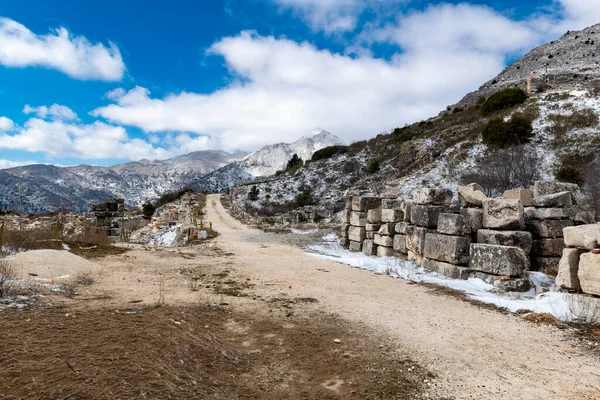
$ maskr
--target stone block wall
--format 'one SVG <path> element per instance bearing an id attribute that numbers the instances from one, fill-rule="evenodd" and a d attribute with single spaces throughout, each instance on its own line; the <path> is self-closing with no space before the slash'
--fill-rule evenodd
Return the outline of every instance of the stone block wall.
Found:
<path id="1" fill-rule="evenodd" d="M 101 203 L 95 203 L 91 204 L 90 213 L 92 216 L 96 218 L 98 228 L 106 231 L 107 236 L 120 236 L 121 234 L 122 222 L 125 211 L 125 199 L 108 199 Z"/>

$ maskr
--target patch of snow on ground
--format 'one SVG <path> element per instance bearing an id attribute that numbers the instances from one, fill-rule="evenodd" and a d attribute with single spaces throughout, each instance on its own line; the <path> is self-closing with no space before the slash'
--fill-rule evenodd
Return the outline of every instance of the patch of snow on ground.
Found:
<path id="1" fill-rule="evenodd" d="M 304 235 L 314 234 L 319 232 L 319 230 L 318 228 L 306 230 L 302 230 L 294 228 L 291 228 L 290 231 L 295 234 Z"/>

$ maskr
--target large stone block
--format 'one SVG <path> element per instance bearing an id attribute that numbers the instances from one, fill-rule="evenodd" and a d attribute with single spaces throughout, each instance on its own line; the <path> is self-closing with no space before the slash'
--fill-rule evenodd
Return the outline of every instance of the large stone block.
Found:
<path id="1" fill-rule="evenodd" d="M 420 188 L 422 189 L 417 189 L 412 192 L 412 199 L 414 203 L 422 205 L 450 205 L 453 197 L 452 191 L 448 189 L 428 188 Z"/>
<path id="2" fill-rule="evenodd" d="M 442 213 L 439 216 L 437 228 L 438 232 L 447 235 L 462 236 L 471 235 L 471 228 L 467 224 L 463 216 L 459 214 Z"/>
<path id="3" fill-rule="evenodd" d="M 524 229 L 525 225 L 524 216 L 524 211 L 523 206 L 520 200 L 506 199 L 490 199 L 483 202 L 483 227 L 490 229 L 500 229 L 515 230 Z"/>
<path id="4" fill-rule="evenodd" d="M 406 235 L 407 231 L 407 229 L 410 225 L 409 223 L 405 222 L 401 222 L 395 225 L 395 232 L 398 234 Z"/>
<path id="5" fill-rule="evenodd" d="M 426 233 L 423 256 L 431 259 L 457 265 L 466 265 L 469 261 L 469 254 L 471 239 L 467 237 L 442 235 L 442 234 Z"/>
<path id="6" fill-rule="evenodd" d="M 387 223 L 396 223 L 404 220 L 404 214 L 402 210 L 398 209 L 383 209 L 381 215 L 382 222 Z"/>
<path id="7" fill-rule="evenodd" d="M 569 248 L 565 248 L 563 251 L 562 257 L 559 263 L 558 272 L 556 279 L 556 284 L 557 288 L 578 291 L 580 290 L 580 284 L 578 276 L 580 257 L 585 251 L 584 250 Z"/>
<path id="8" fill-rule="evenodd" d="M 533 202 L 533 206 L 538 207 L 545 207 L 549 208 L 554 207 L 568 207 L 573 206 L 572 195 L 570 191 L 563 192 L 534 198 Z"/>
<path id="9" fill-rule="evenodd" d="M 503 193 L 503 198 L 508 199 L 521 200 L 524 207 L 528 207 L 532 206 L 533 202 L 534 195 L 534 191 L 529 189 L 517 189 L 515 190 L 508 190 Z"/>
<path id="10" fill-rule="evenodd" d="M 407 228 L 406 241 L 406 246 L 408 250 L 418 255 L 422 255 L 425 242 L 425 238 L 428 231 L 427 228 L 418 227 L 414 226 L 410 226 Z"/>
<path id="11" fill-rule="evenodd" d="M 377 245 L 375 245 L 373 240 L 368 240 L 363 241 L 363 246 L 362 250 L 364 255 L 369 256 L 375 256 L 377 253 Z"/>
<path id="12" fill-rule="evenodd" d="M 393 247 L 394 251 L 398 253 L 407 254 L 406 240 L 406 236 L 404 235 L 395 235 L 394 238 Z"/>
<path id="13" fill-rule="evenodd" d="M 394 239 L 393 237 L 389 236 L 385 236 L 377 234 L 376 234 L 374 239 L 374 243 L 379 246 L 389 247 L 393 247 Z"/>
<path id="14" fill-rule="evenodd" d="M 561 257 L 565 246 L 564 240 L 561 238 L 557 238 L 555 239 L 538 239 L 533 241 L 533 245 L 531 253 L 532 255 L 546 257 Z"/>
<path id="15" fill-rule="evenodd" d="M 546 274 L 555 276 L 557 274 L 561 257 L 531 257 L 530 261 L 531 267 L 529 268 L 533 271 L 537 271 L 542 272 Z"/>
<path id="16" fill-rule="evenodd" d="M 483 228 L 483 210 L 478 208 L 468 208 L 466 209 L 462 209 L 460 212 L 464 219 L 466 224 L 470 227 L 472 234 Z"/>
<path id="17" fill-rule="evenodd" d="M 527 230 L 532 233 L 535 238 L 559 238 L 563 237 L 563 229 L 568 227 L 573 226 L 573 221 L 569 220 L 551 220 L 537 221 L 531 220 L 526 223 Z"/>
<path id="18" fill-rule="evenodd" d="M 381 226 L 381 224 L 373 224 L 367 223 L 365 226 L 365 227 L 367 231 L 371 231 L 378 232 Z"/>
<path id="19" fill-rule="evenodd" d="M 430 272 L 434 272 L 447 277 L 451 279 L 456 279 L 467 280 L 469 277 L 469 268 L 463 267 L 439 261 L 426 258 L 423 258 L 423 262 L 422 265 L 425 270 Z"/>
<path id="20" fill-rule="evenodd" d="M 352 200 L 352 210 L 355 211 L 367 212 L 369 210 L 379 208 L 381 207 L 381 199 L 377 197 L 365 196 L 354 196 Z"/>
<path id="21" fill-rule="evenodd" d="M 341 238 L 339 242 L 341 247 L 348 249 L 350 244 L 350 240 L 347 238 Z"/>
<path id="22" fill-rule="evenodd" d="M 382 209 L 401 209 L 402 204 L 402 200 L 394 199 L 383 199 L 382 202 Z"/>
<path id="23" fill-rule="evenodd" d="M 478 278 L 483 280 L 483 281 L 492 285 L 499 289 L 500 291 L 509 292 L 528 292 L 531 288 L 531 283 L 528 277 L 514 277 L 493 275 L 476 271 L 472 271 L 470 274 L 470 278 Z"/>
<path id="24" fill-rule="evenodd" d="M 528 207 L 524 209 L 526 220 L 545 220 L 564 219 L 568 219 L 571 214 L 568 208 L 542 208 Z"/>
<path id="25" fill-rule="evenodd" d="M 351 226 L 349 229 L 348 238 L 352 241 L 359 242 L 363 242 L 366 238 L 366 228 L 362 227 Z"/>
<path id="26" fill-rule="evenodd" d="M 394 252 L 393 248 L 389 247 L 379 246 L 377 248 L 377 255 L 380 257 L 390 257 L 394 256 Z"/>
<path id="27" fill-rule="evenodd" d="M 348 196 L 347 198 L 346 196 L 345 209 L 345 210 L 352 211 L 353 197 L 354 196 Z"/>
<path id="28" fill-rule="evenodd" d="M 549 181 L 537 181 L 534 185 L 534 198 L 536 198 L 558 193 L 566 191 L 570 191 L 572 195 L 572 199 L 575 204 L 581 204 L 581 195 L 579 186 L 576 184 L 559 182 Z"/>
<path id="29" fill-rule="evenodd" d="M 436 230 L 440 214 L 446 211 L 446 206 L 429 206 L 416 204 L 411 207 L 411 223 L 418 226 L 425 227 Z"/>
<path id="30" fill-rule="evenodd" d="M 378 232 L 379 235 L 388 236 L 394 236 L 395 234 L 395 224 L 391 223 L 384 223 L 386 224 L 382 224 Z"/>
<path id="31" fill-rule="evenodd" d="M 374 210 L 369 210 L 367 213 L 367 222 L 372 224 L 376 224 L 381 223 L 381 209 L 372 209 Z"/>
<path id="32" fill-rule="evenodd" d="M 348 234 L 350 225 L 346 224 L 342 224 L 340 234 L 341 237 L 346 238 L 348 237 Z"/>
<path id="33" fill-rule="evenodd" d="M 366 231 L 366 239 L 373 240 L 374 240 L 374 237 L 377 231 Z"/>
<path id="34" fill-rule="evenodd" d="M 473 188 L 469 186 L 459 186 L 458 191 L 459 197 L 459 201 L 465 205 L 471 207 L 482 207 L 482 202 L 489 198 L 481 191 Z"/>
<path id="35" fill-rule="evenodd" d="M 584 225 L 573 227 L 565 227 L 563 230 L 564 240 L 567 247 L 572 247 L 591 250 L 600 247 L 600 224 L 591 224 L 589 225 Z"/>
<path id="36" fill-rule="evenodd" d="M 591 253 L 585 253 L 580 256 L 580 259 L 578 275 L 582 292 L 600 296 L 600 254 L 595 254 Z"/>
<path id="37" fill-rule="evenodd" d="M 528 257 L 522 249 L 518 247 L 483 244 L 471 244 L 471 248 L 470 252 L 471 258 L 469 266 L 472 270 L 483 272 L 494 275 L 498 275 L 515 277 L 522 276 L 529 268 L 530 263 Z"/>
<path id="38" fill-rule="evenodd" d="M 352 210 L 350 220 L 350 224 L 353 226 L 365 227 L 367 223 L 367 212 L 353 211 Z"/>
<path id="39" fill-rule="evenodd" d="M 350 241 L 349 248 L 350 251 L 353 252 L 362 252 L 362 247 L 363 243 L 362 242 Z"/>
<path id="40" fill-rule="evenodd" d="M 409 261 L 413 261 L 418 265 L 422 265 L 423 260 L 423 256 L 420 254 L 418 254 L 410 250 L 408 250 L 407 258 Z"/>
<path id="41" fill-rule="evenodd" d="M 404 222 L 406 222 L 410 223 L 411 219 L 411 212 L 413 204 L 412 202 L 408 201 L 403 201 L 400 209 L 404 212 Z"/>
<path id="42" fill-rule="evenodd" d="M 347 210 L 344 210 L 342 213 L 342 222 L 348 224 L 350 224 L 351 211 Z"/>
<path id="43" fill-rule="evenodd" d="M 524 250 L 527 255 L 531 252 L 533 241 L 532 233 L 525 231 L 501 231 L 481 229 L 477 233 L 477 243 L 518 247 Z"/>

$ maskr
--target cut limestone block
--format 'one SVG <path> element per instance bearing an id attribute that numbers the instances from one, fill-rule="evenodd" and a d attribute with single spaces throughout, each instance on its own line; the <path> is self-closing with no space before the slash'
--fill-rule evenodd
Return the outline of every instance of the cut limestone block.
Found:
<path id="1" fill-rule="evenodd" d="M 411 212 L 413 204 L 412 202 L 408 201 L 404 201 L 402 204 L 400 209 L 404 212 L 404 222 L 410 223 L 411 217 Z"/>
<path id="2" fill-rule="evenodd" d="M 581 286 L 581 290 L 585 293 L 596 295 L 600 295 L 600 254 L 584 253 L 580 257 L 578 276 Z"/>
<path id="3" fill-rule="evenodd" d="M 368 223 L 365 225 L 365 229 L 368 231 L 371 231 L 378 232 L 381 226 L 381 224 L 372 224 Z"/>
<path id="4" fill-rule="evenodd" d="M 471 241 L 470 237 L 452 236 L 430 233 L 426 234 L 423 256 L 435 260 L 457 265 L 466 265 L 469 261 L 469 253 Z"/>
<path id="5" fill-rule="evenodd" d="M 376 224 L 381 223 L 381 209 L 372 209 L 374 210 L 369 210 L 367 213 L 367 222 L 369 223 Z"/>
<path id="6" fill-rule="evenodd" d="M 573 220 L 576 225 L 580 225 L 595 224 L 595 214 L 593 210 L 581 205 L 574 205 L 576 206 L 566 208 L 564 209 L 569 219 Z"/>
<path id="7" fill-rule="evenodd" d="M 346 238 L 348 237 L 348 233 L 350 225 L 346 224 L 342 224 L 341 231 L 340 230 L 340 235 L 342 238 Z"/>
<path id="8" fill-rule="evenodd" d="M 494 275 L 499 275 L 515 277 L 522 276 L 528 270 L 530 265 L 528 257 L 522 249 L 518 247 L 483 244 L 471 244 L 470 254 L 471 258 L 469 266 L 472 270 L 483 272 Z"/>
<path id="9" fill-rule="evenodd" d="M 598 310 L 600 310 L 600 298 L 589 295 L 570 293 L 564 293 L 563 297 L 569 307 L 569 311 L 576 317 L 576 321 L 597 324 L 598 318 Z"/>
<path id="10" fill-rule="evenodd" d="M 382 206 L 381 204 L 382 209 L 400 209 L 402 205 L 402 201 L 397 199 L 383 199 L 382 202 Z"/>
<path id="11" fill-rule="evenodd" d="M 502 197 L 506 199 L 512 199 L 521 200 L 524 207 L 528 207 L 532 206 L 533 202 L 534 195 L 534 191 L 529 189 L 518 189 L 514 190 L 509 190 L 505 191 Z"/>
<path id="12" fill-rule="evenodd" d="M 569 220 L 553 220 L 535 221 L 531 220 L 526 223 L 527 230 L 532 233 L 535 238 L 559 238 L 563 237 L 563 231 L 565 228 L 573 226 L 573 221 Z"/>
<path id="13" fill-rule="evenodd" d="M 471 234 L 471 228 L 467 224 L 463 216 L 459 214 L 442 213 L 439 216 L 437 228 L 438 232 L 442 234 L 460 236 L 465 236 Z"/>
<path id="14" fill-rule="evenodd" d="M 339 244 L 340 242 L 340 246 L 344 248 L 348 248 L 350 244 L 350 240 L 347 238 L 341 238 Z"/>
<path id="15" fill-rule="evenodd" d="M 410 224 L 405 222 L 401 222 L 395 225 L 395 231 L 398 235 L 399 234 L 405 235 L 407 233 L 407 229 Z"/>
<path id="16" fill-rule="evenodd" d="M 500 229 L 515 230 L 524 229 L 525 225 L 524 216 L 524 210 L 520 200 L 506 199 L 490 199 L 483 202 L 483 227 L 490 229 Z"/>
<path id="17" fill-rule="evenodd" d="M 420 188 L 422 189 L 417 189 L 412 192 L 412 197 L 413 203 L 424 205 L 450 205 L 453 197 L 452 191 L 448 189 L 426 188 Z"/>
<path id="18" fill-rule="evenodd" d="M 418 254 L 410 250 L 408 250 L 407 259 L 410 261 L 414 261 L 416 264 L 421 265 L 422 265 L 423 260 L 423 256 L 420 254 Z"/>
<path id="19" fill-rule="evenodd" d="M 565 227 L 563 230 L 565 243 L 567 247 L 572 247 L 591 250 L 600 247 L 600 224 L 592 224 L 590 225 L 584 225 L 573 227 Z"/>
<path id="20" fill-rule="evenodd" d="M 549 208 L 554 207 L 568 207 L 573 206 L 572 195 L 570 191 L 563 192 L 534 198 L 533 202 L 533 206 L 538 207 L 545 207 Z"/>
<path id="21" fill-rule="evenodd" d="M 353 198 L 352 196 L 348 196 L 350 197 L 346 197 L 345 211 L 346 210 L 350 211 L 352 210 Z"/>
<path id="22" fill-rule="evenodd" d="M 380 257 L 391 257 L 394 255 L 394 251 L 393 248 L 389 247 L 379 246 L 377 248 L 377 255 Z"/>
<path id="23" fill-rule="evenodd" d="M 354 196 L 352 200 L 352 210 L 355 211 L 367 212 L 369 210 L 379 208 L 381 207 L 381 199 L 377 197 L 365 196 Z"/>
<path id="24" fill-rule="evenodd" d="M 373 240 L 374 240 L 374 237 L 377 231 L 366 231 L 366 239 Z"/>
<path id="25" fill-rule="evenodd" d="M 507 292 L 528 292 L 531 288 L 531 283 L 528 277 L 517 277 L 517 278 L 506 276 L 498 276 L 480 272 L 473 271 L 469 274 L 471 278 L 478 278 L 494 286 L 502 291 Z"/>
<path id="26" fill-rule="evenodd" d="M 564 289 L 576 291 L 580 291 L 580 284 L 578 276 L 580 257 L 585 251 L 585 250 L 569 248 L 565 248 L 563 251 L 562 257 L 559 264 L 557 277 L 556 278 L 556 286 L 560 289 Z"/>
<path id="27" fill-rule="evenodd" d="M 422 255 L 425 241 L 425 238 L 428 231 L 427 228 L 418 227 L 414 226 L 407 227 L 406 242 L 407 251 L 408 250 L 418 255 Z"/>
<path id="28" fill-rule="evenodd" d="M 551 275 L 555 276 L 558 271 L 561 257 L 532 257 L 530 260 L 531 265 L 530 269 L 534 271 L 538 271 Z"/>
<path id="29" fill-rule="evenodd" d="M 478 208 L 467 208 L 461 210 L 461 214 L 464 218 L 465 222 L 470 228 L 472 233 L 474 233 L 483 228 L 483 210 Z"/>
<path id="30" fill-rule="evenodd" d="M 382 222 L 387 223 L 396 223 L 404 220 L 404 214 L 402 210 L 398 209 L 384 209 L 381 214 Z"/>
<path id="31" fill-rule="evenodd" d="M 565 244 L 563 238 L 557 238 L 555 239 L 538 239 L 533 241 L 533 245 L 531 253 L 536 256 L 549 257 L 561 257 L 563 253 L 563 249 L 565 248 Z"/>
<path id="32" fill-rule="evenodd" d="M 406 236 L 404 235 L 395 235 L 394 238 L 393 247 L 394 251 L 398 253 L 407 254 L 406 241 Z"/>
<path id="33" fill-rule="evenodd" d="M 418 226 L 425 227 L 436 230 L 440 214 L 446 211 L 446 206 L 435 206 L 417 205 L 419 204 L 411 206 L 411 223 Z"/>
<path id="34" fill-rule="evenodd" d="M 352 213 L 351 211 L 350 224 L 353 226 L 365 227 L 367 223 L 367 213 L 365 212 L 353 211 Z"/>
<path id="35" fill-rule="evenodd" d="M 527 255 L 531 252 L 533 242 L 533 238 L 531 232 L 521 231 L 501 231 L 481 229 L 477 233 L 477 243 L 507 246 L 512 246 L 522 248 Z"/>
<path id="36" fill-rule="evenodd" d="M 482 191 L 476 190 L 471 187 L 467 186 L 459 186 L 458 191 L 459 197 L 459 201 L 465 205 L 471 207 L 482 207 L 482 202 L 488 199 L 488 198 Z"/>
<path id="37" fill-rule="evenodd" d="M 568 208 L 542 208 L 528 207 L 524 209 L 526 220 L 540 220 L 569 219 L 571 214 Z"/>
<path id="38" fill-rule="evenodd" d="M 377 234 L 375 234 L 374 243 L 379 246 L 389 247 L 393 247 L 393 243 L 394 241 L 393 237 L 389 236 L 385 236 Z"/>
<path id="39" fill-rule="evenodd" d="M 394 236 L 395 232 L 395 224 L 391 223 L 386 223 L 382 224 L 378 232 L 376 232 L 380 235 L 387 236 Z"/>
<path id="40" fill-rule="evenodd" d="M 407 260 L 408 258 L 407 254 L 406 253 L 402 253 L 394 251 L 393 257 L 399 258 L 403 260 Z"/>
<path id="41" fill-rule="evenodd" d="M 534 198 L 536 198 L 558 193 L 566 191 L 570 191 L 572 194 L 572 199 L 574 204 L 581 204 L 581 195 L 579 186 L 576 184 L 559 182 L 549 181 L 536 181 L 534 185 Z"/>
<path id="42" fill-rule="evenodd" d="M 342 214 L 342 222 L 347 224 L 351 223 L 350 222 L 351 211 L 347 210 L 344 210 Z"/>
<path id="43" fill-rule="evenodd" d="M 375 256 L 377 253 L 377 245 L 375 245 L 373 240 L 370 240 L 366 239 L 368 240 L 363 241 L 363 248 L 362 250 L 364 255 L 369 256 Z"/>
<path id="44" fill-rule="evenodd" d="M 348 236 L 351 241 L 359 242 L 363 242 L 366 238 L 366 229 L 363 227 L 361 227 L 352 226 L 349 228 L 349 232 Z"/>
<path id="45" fill-rule="evenodd" d="M 422 266 L 425 270 L 430 272 L 434 272 L 452 279 L 456 279 L 467 280 L 469 277 L 469 269 L 465 267 L 462 267 L 447 263 L 435 260 L 429 259 L 424 257 Z"/>
<path id="46" fill-rule="evenodd" d="M 362 242 L 350 241 L 350 243 L 349 250 L 352 252 L 361 252 L 363 243 Z"/>

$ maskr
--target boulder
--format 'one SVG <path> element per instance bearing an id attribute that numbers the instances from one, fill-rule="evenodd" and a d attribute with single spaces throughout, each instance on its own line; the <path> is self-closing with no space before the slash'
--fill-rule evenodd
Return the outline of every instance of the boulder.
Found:
<path id="1" fill-rule="evenodd" d="M 382 218 L 381 217 L 381 213 L 382 215 L 381 209 L 372 209 L 374 210 L 369 210 L 367 213 L 367 222 L 372 224 L 376 224 L 381 223 Z"/>
<path id="2" fill-rule="evenodd" d="M 361 227 L 365 227 L 367 223 L 367 212 L 353 211 L 351 213 L 350 221 L 350 225 L 355 226 Z"/>
<path id="3" fill-rule="evenodd" d="M 582 292 L 599 296 L 600 296 L 600 254 L 595 254 L 591 253 L 585 253 L 580 256 L 580 259 L 578 275 Z"/>
<path id="4" fill-rule="evenodd" d="M 349 248 L 350 251 L 353 252 L 362 252 L 362 247 L 363 243 L 362 242 L 350 241 Z"/>
<path id="5" fill-rule="evenodd" d="M 471 244 L 470 253 L 471 257 L 469 267 L 473 270 L 483 272 L 488 274 L 515 277 L 523 276 L 525 272 L 529 269 L 529 260 L 525 252 L 521 248 L 512 246 L 504 246 L 484 244 Z"/>
<path id="6" fill-rule="evenodd" d="M 555 239 L 540 239 L 534 240 L 531 253 L 533 255 L 545 257 L 561 257 L 563 253 L 563 249 L 565 248 L 565 244 L 563 238 L 559 238 Z"/>
<path id="7" fill-rule="evenodd" d="M 403 254 L 407 254 L 406 240 L 406 236 L 404 235 L 395 235 L 394 238 L 393 244 L 393 248 L 395 252 Z"/>
<path id="8" fill-rule="evenodd" d="M 482 207 L 482 202 L 488 199 L 488 198 L 482 191 L 476 190 L 468 186 L 459 186 L 458 190 L 459 200 L 467 206 Z"/>
<path id="9" fill-rule="evenodd" d="M 502 197 L 508 199 L 521 200 L 524 207 L 528 207 L 532 206 L 533 202 L 534 195 L 534 191 L 529 189 L 517 189 L 515 190 L 509 190 L 505 191 Z"/>
<path id="10" fill-rule="evenodd" d="M 508 199 L 489 199 L 483 202 L 483 227 L 490 229 L 496 229 L 517 230 L 524 229 L 525 225 L 524 216 L 524 210 L 520 200 Z"/>
<path id="11" fill-rule="evenodd" d="M 524 250 L 526 254 L 530 253 L 532 248 L 533 240 L 532 234 L 530 232 L 522 231 L 501 231 L 481 229 L 477 233 L 477 243 L 518 247 Z"/>
<path id="12" fill-rule="evenodd" d="M 388 247 L 393 248 L 394 238 L 390 236 L 385 236 L 377 234 L 375 234 L 374 243 L 379 246 Z"/>
<path id="13" fill-rule="evenodd" d="M 401 209 L 402 204 L 402 200 L 394 199 L 382 199 L 382 206 L 381 204 L 382 209 Z"/>
<path id="14" fill-rule="evenodd" d="M 362 250 L 364 255 L 369 256 L 373 256 L 377 255 L 377 245 L 375 245 L 373 240 L 370 240 L 366 239 L 368 240 L 363 241 L 363 246 Z"/>
<path id="15" fill-rule="evenodd" d="M 569 220 L 551 220 L 535 221 L 531 220 L 526 223 L 527 230 L 532 233 L 535 238 L 559 238 L 563 237 L 563 231 L 565 228 L 573 226 L 573 221 Z"/>
<path id="16" fill-rule="evenodd" d="M 363 242 L 366 238 L 366 228 L 362 227 L 351 226 L 349 229 L 348 238 L 352 241 L 359 242 Z"/>
<path id="17" fill-rule="evenodd" d="M 556 279 L 556 284 L 557 288 L 578 291 L 580 290 L 580 284 L 578 276 L 580 257 L 585 251 L 578 249 L 567 248 L 563 249 L 562 257 L 559 263 L 558 272 Z"/>
<path id="18" fill-rule="evenodd" d="M 403 221 L 404 217 L 404 214 L 402 210 L 398 209 L 383 209 L 381 215 L 382 222 L 387 223 L 395 223 Z"/>
<path id="19" fill-rule="evenodd" d="M 352 210 L 355 211 L 366 212 L 369 210 L 379 208 L 381 207 L 381 199 L 377 197 L 367 196 L 354 196 L 352 199 Z"/>
<path id="20" fill-rule="evenodd" d="M 448 189 L 428 188 L 420 188 L 422 189 L 417 189 L 412 192 L 412 199 L 414 203 L 422 205 L 450 205 L 453 197 L 452 191 Z"/>
<path id="21" fill-rule="evenodd" d="M 571 192 L 567 191 L 544 196 L 534 198 L 533 202 L 533 206 L 538 207 L 544 207 L 548 208 L 555 207 L 569 207 L 573 205 L 572 196 Z"/>
<path id="22" fill-rule="evenodd" d="M 405 222 L 401 222 L 395 225 L 395 231 L 398 235 L 399 234 L 405 235 L 407 233 L 407 229 L 410 224 Z"/>
<path id="23" fill-rule="evenodd" d="M 559 182 L 549 181 L 536 181 L 534 185 L 534 198 L 537 198 L 558 193 L 567 191 L 571 192 L 572 196 L 572 200 L 574 204 L 581 204 L 581 195 L 579 186 L 576 184 Z"/>
<path id="24" fill-rule="evenodd" d="M 530 261 L 531 265 L 530 270 L 542 272 L 549 275 L 553 275 L 553 276 L 557 274 L 561 257 L 531 257 Z"/>
<path id="25" fill-rule="evenodd" d="M 422 255 L 425 242 L 425 238 L 428 231 L 427 228 L 424 228 L 410 225 L 407 229 L 406 240 L 406 244 L 407 250 L 412 252 L 417 255 Z"/>
<path id="26" fill-rule="evenodd" d="M 431 259 L 457 265 L 466 265 L 469 261 L 469 252 L 471 243 L 471 239 L 468 237 L 442 235 L 444 234 L 427 233 L 426 235 L 423 253 L 423 256 Z"/>
<path id="27" fill-rule="evenodd" d="M 544 220 L 551 219 L 549 220 L 558 219 L 569 219 L 571 214 L 568 208 L 544 208 L 526 207 L 524 210 L 526 220 Z"/>
<path id="28" fill-rule="evenodd" d="M 466 236 L 471 234 L 471 227 L 467 225 L 463 216 L 459 214 L 440 213 L 439 217 L 437 227 L 438 232 L 442 234 L 460 236 Z"/>
<path id="29" fill-rule="evenodd" d="M 395 233 L 395 225 L 392 223 L 384 223 L 386 224 L 382 224 L 378 232 L 379 235 L 388 236 L 393 236 Z"/>
<path id="30" fill-rule="evenodd" d="M 591 250 L 600 247 L 600 224 L 591 224 L 589 225 L 584 225 L 573 227 L 565 227 L 563 230 L 565 244 L 567 247 L 571 247 Z"/>
<path id="31" fill-rule="evenodd" d="M 472 234 L 483 228 L 483 210 L 478 208 L 467 208 L 462 210 L 460 212 L 464 219 L 466 224 L 470 227 Z"/>
<path id="32" fill-rule="evenodd" d="M 462 267 L 447 263 L 439 261 L 426 258 L 423 258 L 423 262 L 422 265 L 425 270 L 430 272 L 434 272 L 449 278 L 454 279 L 467 280 L 469 277 L 469 269 L 465 267 Z"/>
<path id="33" fill-rule="evenodd" d="M 371 231 L 378 232 L 381 226 L 381 224 L 373 224 L 367 223 L 365 226 L 365 227 L 367 231 Z"/>
<path id="34" fill-rule="evenodd" d="M 394 256 L 394 252 L 393 248 L 389 247 L 379 246 L 377 248 L 377 256 L 382 257 L 390 257 Z"/>
<path id="35" fill-rule="evenodd" d="M 432 229 L 436 229 L 437 227 L 439 215 L 447 210 L 445 206 L 429 206 L 416 204 L 411 207 L 411 223 L 418 226 L 425 227 Z"/>

